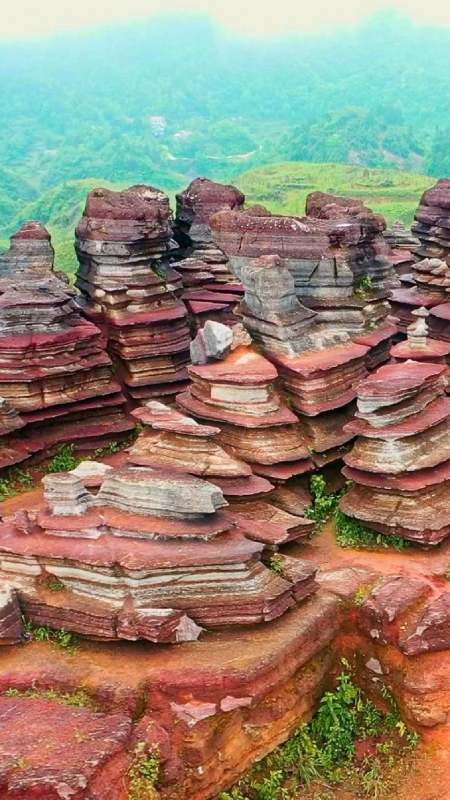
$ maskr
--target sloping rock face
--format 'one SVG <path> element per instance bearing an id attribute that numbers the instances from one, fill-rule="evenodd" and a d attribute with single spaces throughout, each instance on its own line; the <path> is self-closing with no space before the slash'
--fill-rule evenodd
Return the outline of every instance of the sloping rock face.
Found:
<path id="1" fill-rule="evenodd" d="M 420 247 L 416 250 L 418 257 L 445 259 L 450 255 L 450 178 L 445 178 L 440 180 L 430 189 L 424 192 L 415 215 L 415 221 L 412 227 L 412 232 L 420 241 Z"/>
<path id="2" fill-rule="evenodd" d="M 344 474 L 354 482 L 341 502 L 341 510 L 378 532 L 395 535 L 420 543 L 437 544 L 450 534 L 450 485 L 448 477 L 448 465 L 450 457 L 450 399 L 445 396 L 446 366 L 408 361 L 404 363 L 383 366 L 358 388 L 357 418 L 346 426 L 347 430 L 358 437 L 353 449 L 345 458 Z"/>
<path id="3" fill-rule="evenodd" d="M 220 489 L 209 482 L 188 475 L 143 467 L 127 466 L 108 471 L 95 495 L 90 493 L 81 479 L 74 474 L 58 473 L 44 477 L 45 504 L 4 519 L 0 526 L 0 573 L 3 580 L 16 592 L 24 617 L 36 624 L 73 631 L 100 639 L 145 639 L 155 642 L 177 642 L 196 639 L 204 626 L 214 628 L 233 624 L 244 625 L 270 621 L 280 616 L 315 588 L 311 573 L 293 574 L 285 578 L 267 568 L 261 561 L 264 544 L 251 539 L 237 524 L 223 509 L 227 504 Z M 53 580 L 62 590 L 53 593 L 46 588 Z M 5 625 L 5 641 L 11 640 L 11 625 Z"/>
<path id="4" fill-rule="evenodd" d="M 76 283 L 83 296 L 82 308 L 86 315 L 101 326 L 108 340 L 108 348 L 117 367 L 117 373 L 132 398 L 137 399 L 176 394 L 188 380 L 186 368 L 189 358 L 189 332 L 186 322 L 187 310 L 176 294 L 181 287 L 181 277 L 164 262 L 172 249 L 172 221 L 168 197 L 161 191 L 148 186 L 135 186 L 121 192 L 99 189 L 93 190 L 88 196 L 83 216 L 76 230 L 76 249 L 79 265 Z"/>
<path id="5" fill-rule="evenodd" d="M 118 768 L 124 770 L 127 764 L 124 751 L 131 739 L 132 723 L 126 714 L 101 714 L 85 708 L 72 708 L 51 700 L 10 697 L 0 697 L 0 797 L 14 797 L 18 800 L 59 800 L 94 797 L 99 800 L 122 800 L 123 796 L 120 785 L 114 785 L 114 775 Z"/>
<path id="6" fill-rule="evenodd" d="M 48 232 L 37 223 L 27 223 L 13 239 L 12 248 L 1 257 L 0 302 L 0 466 L 5 467 L 24 460 L 35 453 L 50 453 L 55 446 L 64 442 L 71 442 L 82 449 L 100 447 L 130 431 L 133 426 L 124 413 L 125 398 L 117 381 L 99 328 L 81 317 L 74 300 L 73 292 L 53 271 L 53 252 Z"/>
<path id="7" fill-rule="evenodd" d="M 177 195 L 176 202 L 175 234 L 184 258 L 175 265 L 182 277 L 184 290 L 182 297 L 190 313 L 199 327 L 208 319 L 224 322 L 233 321 L 233 312 L 242 295 L 242 288 L 229 268 L 227 257 L 214 240 L 209 220 L 213 214 L 222 209 L 237 209 L 243 207 L 245 197 L 236 187 L 215 182 L 205 178 L 197 178 L 191 182 L 185 190 Z"/>

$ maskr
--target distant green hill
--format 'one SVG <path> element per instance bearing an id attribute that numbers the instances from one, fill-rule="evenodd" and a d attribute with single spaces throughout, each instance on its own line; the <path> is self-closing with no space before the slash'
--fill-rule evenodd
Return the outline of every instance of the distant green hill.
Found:
<path id="1" fill-rule="evenodd" d="M 237 177 L 235 182 L 245 194 L 248 202 L 262 204 L 274 212 L 299 215 L 304 215 L 306 197 L 311 191 L 321 191 L 359 198 L 375 211 L 384 215 L 390 223 L 398 219 L 410 225 L 422 192 L 436 182 L 434 178 L 413 173 L 391 170 L 375 169 L 339 164 L 320 164 L 305 162 L 285 162 L 246 172 Z"/>
<path id="2" fill-rule="evenodd" d="M 318 190 L 359 198 L 367 203 L 372 209 L 381 213 L 391 222 L 400 219 L 410 225 L 422 192 L 432 185 L 435 179 L 417 174 L 390 170 L 374 169 L 338 164 L 315 164 L 307 162 L 284 162 L 245 172 L 229 179 L 246 194 L 247 203 L 259 203 L 278 213 L 304 215 L 306 197 L 310 192 Z M 110 182 L 96 177 L 82 180 L 67 181 L 47 191 L 21 208 L 7 227 L 0 230 L 0 249 L 8 247 L 8 238 L 25 220 L 36 219 L 48 226 L 56 252 L 56 266 L 71 275 L 75 272 L 77 264 L 73 246 L 74 229 L 81 215 L 88 192 L 99 185 L 115 189 L 123 188 L 127 184 Z M 170 196 L 174 208 L 174 192 L 163 186 Z M 182 188 L 189 182 L 187 177 L 178 187 Z"/>
<path id="3" fill-rule="evenodd" d="M 58 268 L 70 274 L 75 272 L 77 263 L 73 246 L 74 236 L 74 230 L 82 214 L 87 194 L 93 189 L 100 186 L 116 190 L 126 187 L 128 183 L 115 183 L 99 178 L 89 178 L 80 180 L 66 181 L 46 191 L 36 199 L 23 206 L 13 217 L 10 223 L 0 230 L 0 249 L 8 248 L 8 237 L 18 229 L 26 220 L 35 219 L 45 224 L 51 234 L 56 253 L 56 263 Z M 181 178 L 176 189 L 184 187 Z"/>

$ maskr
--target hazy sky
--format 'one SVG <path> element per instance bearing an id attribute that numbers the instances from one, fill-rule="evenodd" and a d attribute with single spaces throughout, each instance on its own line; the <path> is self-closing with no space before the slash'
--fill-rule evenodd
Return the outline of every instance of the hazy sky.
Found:
<path id="1" fill-rule="evenodd" d="M 41 36 L 63 30 L 70 30 L 93 26 L 106 22 L 143 17 L 162 11 L 176 11 L 207 12 L 221 22 L 240 32 L 261 35 L 307 30 L 316 30 L 321 27 L 354 22 L 389 4 L 389 0 L 279 0 L 275 3 L 270 0 L 7 0 L 0 16 L 0 37 L 10 39 Z M 405 12 L 416 21 L 450 26 L 450 0 L 391 0 L 390 6 Z"/>

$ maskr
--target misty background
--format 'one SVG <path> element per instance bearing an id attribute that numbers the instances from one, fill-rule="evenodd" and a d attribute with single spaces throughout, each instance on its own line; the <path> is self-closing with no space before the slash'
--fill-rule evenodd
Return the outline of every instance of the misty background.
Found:
<path id="1" fill-rule="evenodd" d="M 416 192 L 433 182 L 424 177 L 450 175 L 450 24 L 448 5 L 430 4 L 431 25 L 423 23 L 423 4 L 415 4 L 421 15 L 409 16 L 399 9 L 378 10 L 368 17 L 357 16 L 358 3 L 350 2 L 344 19 L 327 15 L 326 6 L 317 5 L 316 16 L 309 19 L 303 7 L 305 26 L 301 24 L 298 3 L 288 36 L 290 5 L 282 4 L 276 12 L 284 18 L 279 26 L 254 0 L 240 18 L 238 4 L 233 5 L 235 17 L 207 16 L 200 10 L 132 19 L 90 17 L 87 3 L 79 5 L 84 15 L 67 21 L 50 13 L 57 6 L 43 3 L 50 15 L 24 15 L 24 1 L 20 0 L 15 13 L 3 21 L 0 36 L 0 80 L 2 107 L 0 134 L 0 238 L 5 240 L 24 219 L 37 218 L 53 227 L 57 239 L 74 226 L 87 191 L 97 184 L 123 186 L 138 182 L 154 184 L 173 194 L 198 175 L 234 182 L 269 207 L 300 213 L 301 209 L 288 205 L 289 187 L 310 188 L 316 181 L 296 164 L 315 163 L 324 188 L 347 191 L 345 182 L 375 181 L 398 187 L 398 171 L 407 172 Z M 327 164 L 344 165 L 332 180 Z M 371 174 L 371 168 L 387 170 L 388 178 Z M 411 211 L 394 210 L 406 218 Z M 130 13 L 140 9 L 131 2 Z"/>

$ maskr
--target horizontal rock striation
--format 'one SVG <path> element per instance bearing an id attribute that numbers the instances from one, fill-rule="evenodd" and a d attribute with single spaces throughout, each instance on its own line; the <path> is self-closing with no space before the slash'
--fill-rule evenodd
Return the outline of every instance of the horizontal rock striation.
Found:
<path id="1" fill-rule="evenodd" d="M 450 485 L 447 465 L 450 458 L 450 402 L 445 395 L 446 381 L 446 365 L 408 361 L 384 366 L 358 387 L 357 414 L 356 419 L 347 424 L 346 430 L 357 437 L 356 443 L 345 459 L 344 474 L 354 482 L 341 501 L 341 509 L 376 531 L 427 544 L 437 544 L 450 534 Z"/>
<path id="2" fill-rule="evenodd" d="M 53 271 L 53 251 L 47 231 L 36 223 L 28 223 L 17 233 L 12 249 L 1 256 L 0 308 L 0 467 L 6 467 L 39 453 L 51 454 L 52 450 L 62 443 L 71 442 L 81 449 L 100 447 L 127 434 L 134 426 L 124 413 L 125 398 L 114 375 L 111 360 L 106 351 L 100 329 L 80 315 L 72 291 Z"/>
<path id="3" fill-rule="evenodd" d="M 214 628 L 234 624 L 243 625 L 269 621 L 281 615 L 316 588 L 306 571 L 287 580 L 269 569 L 260 560 L 266 544 L 246 532 L 258 527 L 249 520 L 242 529 L 233 516 L 223 510 L 227 505 L 220 488 L 199 478 L 178 473 L 130 465 L 107 472 L 96 495 L 89 492 L 82 480 L 74 474 L 58 473 L 44 478 L 45 504 L 4 518 L 0 526 L 0 574 L 6 585 L 15 591 L 24 616 L 36 624 L 60 628 L 100 639 L 145 639 L 156 642 L 176 642 L 196 639 L 204 626 Z M 0 621 L 7 642 L 11 639 L 13 607 L 5 601 L 4 624 Z M 276 530 L 288 531 L 279 539 L 295 538 L 296 531 L 282 519 Z M 50 592 L 46 587 L 53 581 L 61 588 L 58 592 Z"/>
<path id="4" fill-rule="evenodd" d="M 117 374 L 131 397 L 136 400 L 174 394 L 186 384 L 189 355 L 189 332 L 186 322 L 187 310 L 176 294 L 181 288 L 181 277 L 166 263 L 174 244 L 172 240 L 172 221 L 168 198 L 163 192 L 148 186 L 133 186 L 125 191 L 115 192 L 105 189 L 94 189 L 88 196 L 83 216 L 76 230 L 76 249 L 79 265 L 76 283 L 82 294 L 82 307 L 85 314 L 102 327 L 108 340 L 108 347 L 117 369 Z"/>
<path id="5" fill-rule="evenodd" d="M 420 240 L 420 245 L 416 250 L 418 257 L 445 259 L 450 253 L 450 179 L 446 178 L 440 180 L 431 188 L 423 194 L 415 214 L 415 221 L 412 227 L 413 234 Z"/>
<path id="6" fill-rule="evenodd" d="M 175 234 L 184 257 L 175 265 L 182 277 L 184 289 L 182 297 L 191 315 L 199 327 L 209 318 L 223 323 L 232 322 L 234 318 L 233 312 L 242 295 L 242 288 L 230 270 L 227 257 L 214 240 L 210 224 L 210 217 L 219 210 L 242 208 L 245 196 L 233 186 L 218 183 L 205 178 L 197 178 L 191 182 L 185 190 L 176 196 Z"/>

